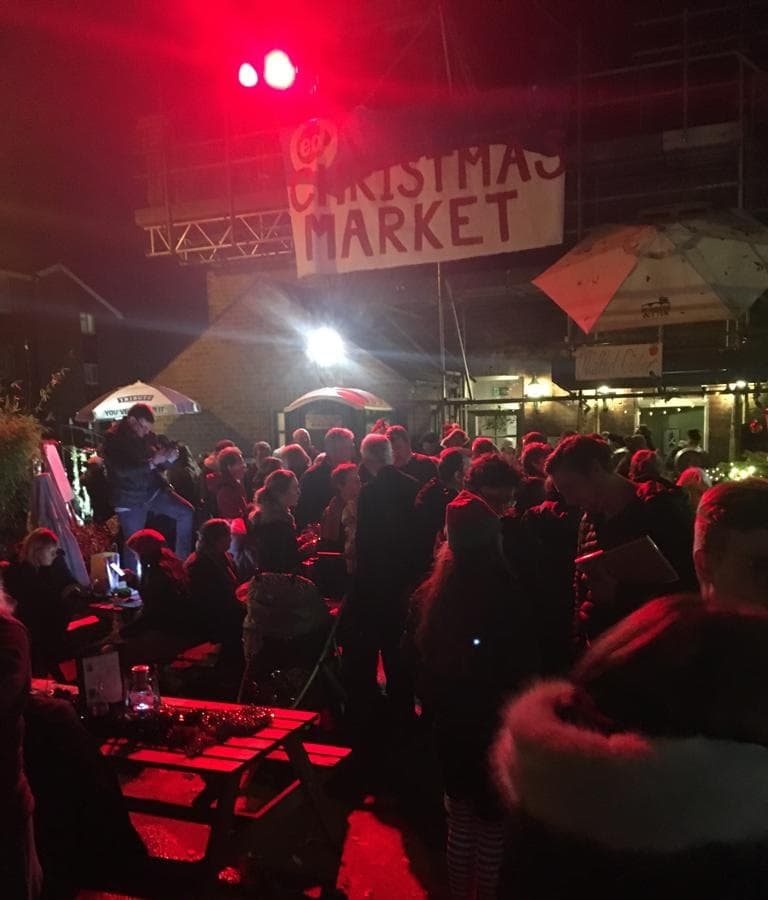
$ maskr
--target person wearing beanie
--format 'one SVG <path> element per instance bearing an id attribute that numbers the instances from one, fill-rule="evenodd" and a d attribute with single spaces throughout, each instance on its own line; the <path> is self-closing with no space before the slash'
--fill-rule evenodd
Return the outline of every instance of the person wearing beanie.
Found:
<path id="1" fill-rule="evenodd" d="M 496 510 L 481 496 L 465 489 L 446 508 L 447 539 L 438 552 L 433 571 L 416 592 L 413 603 L 417 623 L 415 641 L 420 657 L 419 695 L 432 712 L 435 749 L 441 765 L 448 822 L 447 856 L 451 896 L 457 898 L 494 898 L 503 852 L 503 813 L 488 775 L 487 756 L 505 699 L 538 673 L 539 657 L 533 619 L 502 556 L 500 520 Z"/>
<path id="2" fill-rule="evenodd" d="M 141 565 L 140 577 L 130 570 L 125 571 L 126 583 L 138 589 L 143 605 L 141 616 L 121 631 L 122 637 L 129 639 L 123 647 L 123 662 L 144 662 L 159 658 L 171 658 L 197 634 L 198 623 L 189 603 L 189 583 L 182 561 L 168 548 L 163 535 L 153 529 L 142 529 L 129 537 L 125 545 L 137 555 Z"/>
<path id="3" fill-rule="evenodd" d="M 566 679 L 540 683 L 510 703 L 491 754 L 493 772 L 516 829 L 500 895 L 538 900 L 585 897 L 599 900 L 691 897 L 697 900 L 741 900 L 768 896 L 768 703 L 764 686 L 768 675 L 768 614 L 764 609 L 714 606 L 693 594 L 655 599 L 626 618 L 596 641 Z"/>

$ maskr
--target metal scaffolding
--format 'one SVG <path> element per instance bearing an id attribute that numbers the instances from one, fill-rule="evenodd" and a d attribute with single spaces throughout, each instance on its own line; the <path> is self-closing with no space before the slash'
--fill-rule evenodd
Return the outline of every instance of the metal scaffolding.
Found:
<path id="1" fill-rule="evenodd" d="M 667 210 L 676 215 L 701 206 L 768 208 L 768 186 L 760 153 L 768 128 L 768 76 L 744 52 L 745 23 L 728 35 L 717 33 L 711 18 L 724 10 L 690 10 L 679 15 L 636 23 L 640 32 L 660 29 L 659 44 L 637 52 L 626 66 L 599 72 L 581 72 L 581 51 L 573 85 L 573 112 L 568 139 L 568 155 L 574 162 L 566 184 L 566 241 L 577 240 L 584 230 L 599 224 Z M 293 245 L 278 136 L 269 132 L 233 134 L 228 120 L 219 140 L 186 145 L 169 142 L 167 122 L 157 116 L 143 123 L 147 207 L 136 212 L 137 223 L 145 231 L 147 257 L 176 256 L 181 263 L 249 260 L 292 255 Z"/>
<path id="2" fill-rule="evenodd" d="M 293 255 L 293 242 L 290 217 L 286 208 L 246 213 L 238 213 L 176 221 L 171 217 L 168 223 L 147 224 L 144 228 L 148 243 L 146 256 L 151 257 L 175 256 L 183 263 L 210 263 L 225 259 L 259 259 Z M 237 234 L 233 241 L 233 230 Z"/>

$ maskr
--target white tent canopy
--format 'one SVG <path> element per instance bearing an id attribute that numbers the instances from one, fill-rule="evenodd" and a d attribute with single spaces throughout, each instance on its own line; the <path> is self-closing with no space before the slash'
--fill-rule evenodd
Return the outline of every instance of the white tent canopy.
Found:
<path id="1" fill-rule="evenodd" d="M 725 212 L 663 224 L 613 225 L 596 230 L 532 282 L 568 314 L 585 333 L 610 331 L 736 318 L 743 314 L 768 287 L 768 229 L 755 219 L 741 212 Z"/>

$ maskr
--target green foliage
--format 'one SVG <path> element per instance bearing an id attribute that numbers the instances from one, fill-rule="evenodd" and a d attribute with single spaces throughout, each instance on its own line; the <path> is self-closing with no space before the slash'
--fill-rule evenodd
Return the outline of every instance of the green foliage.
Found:
<path id="1" fill-rule="evenodd" d="M 721 462 L 710 471 L 714 483 L 725 481 L 740 480 L 751 477 L 757 477 L 768 478 L 768 453 L 761 451 L 746 451 L 741 460 L 735 461 Z"/>
<path id="2" fill-rule="evenodd" d="M 39 392 L 37 404 L 30 410 L 25 409 L 22 386 L 19 382 L 14 382 L 0 390 L 0 543 L 6 549 L 21 538 L 25 532 L 33 469 L 33 462 L 40 454 L 40 448 L 43 432 L 38 416 L 42 416 L 53 393 L 68 374 L 69 369 L 63 367 L 51 375 L 49 381 Z"/>
<path id="3" fill-rule="evenodd" d="M 24 533 L 32 473 L 33 460 L 38 456 L 42 435 L 40 423 L 32 416 L 11 410 L 3 402 L 0 406 L 0 543 L 12 542 Z"/>

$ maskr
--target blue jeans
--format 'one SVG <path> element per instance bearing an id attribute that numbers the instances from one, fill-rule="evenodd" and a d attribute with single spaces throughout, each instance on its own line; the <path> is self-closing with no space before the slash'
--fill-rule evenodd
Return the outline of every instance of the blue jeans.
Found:
<path id="1" fill-rule="evenodd" d="M 140 506 L 116 511 L 125 541 L 136 532 L 145 527 L 147 517 L 150 512 L 169 517 L 175 521 L 176 531 L 176 540 L 175 553 L 183 561 L 191 554 L 192 546 L 194 507 L 181 496 L 170 490 L 160 490 L 148 501 Z M 128 566 L 127 552 L 124 548 L 123 557 L 123 564 Z"/>

